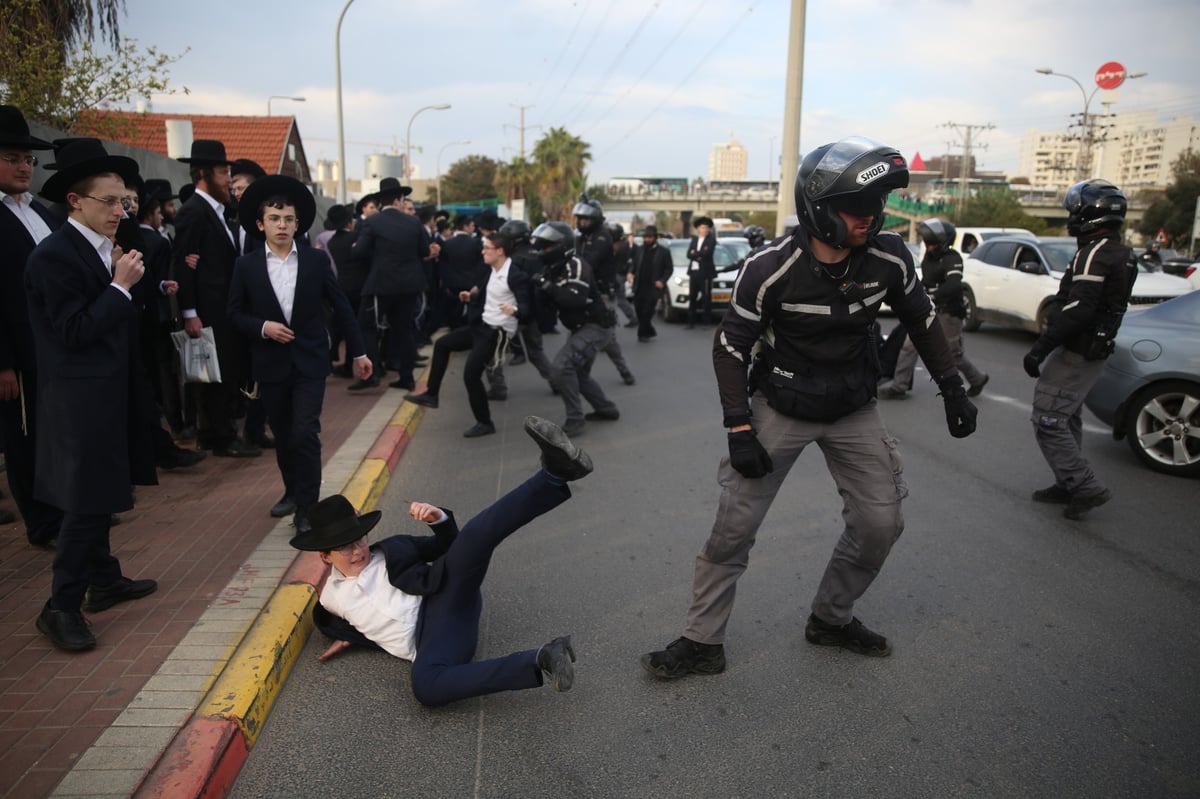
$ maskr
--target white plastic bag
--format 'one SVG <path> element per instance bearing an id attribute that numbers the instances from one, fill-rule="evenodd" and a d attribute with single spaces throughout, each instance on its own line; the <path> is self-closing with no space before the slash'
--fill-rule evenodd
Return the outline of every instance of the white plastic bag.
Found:
<path id="1" fill-rule="evenodd" d="M 221 383 L 220 369 L 214 335 L 211 327 L 203 327 L 199 338 L 192 338 L 183 330 L 172 332 L 171 334 L 174 345 L 180 357 L 181 373 L 185 382 Z"/>

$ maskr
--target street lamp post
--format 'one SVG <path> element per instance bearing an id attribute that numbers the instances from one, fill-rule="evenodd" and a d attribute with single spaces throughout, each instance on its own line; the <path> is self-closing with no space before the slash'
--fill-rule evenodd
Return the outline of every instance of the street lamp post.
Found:
<path id="1" fill-rule="evenodd" d="M 302 96 L 285 96 L 273 95 L 268 97 L 267 104 L 267 116 L 269 117 L 272 115 L 271 110 L 271 101 L 275 99 L 282 99 L 297 102 L 305 102 L 306 98 Z"/>
<path id="2" fill-rule="evenodd" d="M 470 140 L 458 140 L 447 143 L 439 149 L 436 162 L 436 189 L 437 207 L 440 208 L 442 204 L 441 183 L 441 176 L 440 161 L 442 152 L 448 147 L 458 145 L 466 145 L 470 144 Z"/>
<path id="3" fill-rule="evenodd" d="M 426 110 L 446 110 L 451 108 L 451 104 L 446 103 L 420 107 L 410 118 L 406 131 L 405 144 L 405 152 L 404 169 L 407 177 L 411 178 L 412 173 L 410 156 L 411 152 L 411 128 L 414 120 L 420 113 Z"/>
<path id="4" fill-rule="evenodd" d="M 354 0 L 347 0 L 339 15 L 335 31 L 336 99 L 337 129 L 338 163 L 338 184 L 336 196 L 338 204 L 345 204 L 347 197 L 345 145 L 343 122 L 343 109 L 340 52 L 340 32 L 344 16 Z"/>
<path id="5" fill-rule="evenodd" d="M 1090 115 L 1090 103 L 1101 88 L 1115 89 L 1126 79 L 1140 78 L 1149 74 L 1143 71 L 1131 73 L 1122 77 L 1113 85 L 1100 85 L 1100 75 L 1097 75 L 1097 85 L 1089 94 L 1080 81 L 1071 75 L 1054 71 L 1049 66 L 1034 69 L 1039 74 L 1062 77 L 1071 81 L 1078 87 L 1084 100 L 1083 113 L 1080 122 L 1081 128 L 1079 153 L 1076 168 L 1076 180 L 1081 181 L 1090 178 L 1092 150 L 1094 142 L 1094 122 Z"/>

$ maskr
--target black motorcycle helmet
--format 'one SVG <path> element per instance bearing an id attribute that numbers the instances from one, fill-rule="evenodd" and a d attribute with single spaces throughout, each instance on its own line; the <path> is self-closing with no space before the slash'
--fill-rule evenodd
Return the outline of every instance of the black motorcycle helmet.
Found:
<path id="1" fill-rule="evenodd" d="M 847 229 L 837 212 L 841 210 L 855 215 L 875 217 L 867 237 L 874 237 L 882 227 L 884 219 L 883 209 L 889 192 L 907 186 L 910 180 L 907 162 L 897 149 L 861 136 L 853 136 L 815 149 L 804 158 L 798 170 L 794 190 L 797 213 L 801 226 L 812 236 L 834 247 L 844 246 Z"/>
<path id="2" fill-rule="evenodd" d="M 625 237 L 625 231 L 622 225 L 615 222 L 610 221 L 605 223 L 605 227 L 614 243 L 619 241 Z"/>
<path id="3" fill-rule="evenodd" d="M 951 247 L 955 239 L 956 229 L 952 223 L 936 217 L 918 223 L 918 232 L 928 250 L 935 251 L 944 251 Z"/>
<path id="4" fill-rule="evenodd" d="M 595 231 L 604 219 L 603 209 L 599 202 L 588 198 L 586 194 L 581 194 L 579 202 L 574 206 L 572 213 L 575 218 L 579 231 L 586 234 Z"/>
<path id="5" fill-rule="evenodd" d="M 498 233 L 508 238 L 516 246 L 529 243 L 531 236 L 532 230 L 529 224 L 523 220 L 513 219 L 502 224 L 499 229 Z"/>
<path id="6" fill-rule="evenodd" d="M 766 234 L 765 229 L 757 225 L 750 225 L 745 230 L 745 235 L 752 249 L 759 247 L 765 242 Z"/>
<path id="7" fill-rule="evenodd" d="M 575 232 L 565 222 L 554 221 L 542 223 L 532 232 L 532 245 L 539 255 L 544 266 L 553 267 L 568 260 L 574 253 Z"/>
<path id="8" fill-rule="evenodd" d="M 1069 212 L 1067 227 L 1068 233 L 1072 236 L 1086 235 L 1103 228 L 1119 228 L 1124 222 L 1127 210 L 1127 200 L 1121 190 L 1111 183 L 1102 179 L 1094 178 L 1077 183 L 1069 188 L 1063 200 L 1063 208 Z"/>

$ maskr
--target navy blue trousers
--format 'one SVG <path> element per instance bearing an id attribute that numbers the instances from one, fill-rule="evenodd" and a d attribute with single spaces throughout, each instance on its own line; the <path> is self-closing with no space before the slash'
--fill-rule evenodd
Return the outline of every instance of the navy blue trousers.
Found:
<path id="1" fill-rule="evenodd" d="M 59 611 L 79 612 L 89 585 L 108 586 L 122 577 L 119 560 L 111 554 L 110 543 L 111 515 L 107 513 L 97 514 L 79 514 L 67 512 L 63 515 L 58 535 L 58 543 L 53 563 L 51 607 Z"/>
<path id="2" fill-rule="evenodd" d="M 294 373 L 289 380 L 277 383 L 259 383 L 260 396 L 276 440 L 276 460 L 284 485 L 286 495 L 291 497 L 302 511 L 319 500 L 322 466 L 321 461 L 320 416 L 322 411 L 325 385 L 325 378 L 306 378 Z"/>

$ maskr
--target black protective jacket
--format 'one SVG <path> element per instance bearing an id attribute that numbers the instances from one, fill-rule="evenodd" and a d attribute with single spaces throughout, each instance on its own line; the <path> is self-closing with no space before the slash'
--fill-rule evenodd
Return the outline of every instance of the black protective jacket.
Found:
<path id="1" fill-rule="evenodd" d="M 965 318 L 966 310 L 963 298 L 963 262 L 960 254 L 954 248 L 937 251 L 927 250 L 921 264 L 922 282 L 926 290 L 931 295 L 937 313 L 944 313 L 960 318 Z"/>
<path id="2" fill-rule="evenodd" d="M 865 246 L 852 251 L 843 273 L 835 268 L 832 276 L 810 255 L 807 234 L 800 228 L 796 233 L 774 240 L 750 255 L 735 284 L 731 305 L 714 337 L 713 359 L 726 428 L 751 423 L 748 382 L 751 351 L 759 342 L 789 362 L 806 364 L 816 371 L 841 372 L 849 365 L 875 358 L 874 321 L 885 299 L 904 325 L 935 382 L 957 375 L 956 366 L 929 299 L 918 281 L 911 254 L 899 236 L 882 232 Z"/>
<path id="3" fill-rule="evenodd" d="M 612 327 L 616 318 L 611 314 L 598 289 L 590 265 L 578 257 L 571 257 L 566 261 L 546 269 L 540 279 L 540 286 L 543 298 L 550 303 L 556 311 L 561 322 L 568 330 L 576 331 L 589 322 L 604 327 Z"/>
<path id="4" fill-rule="evenodd" d="M 1079 354 L 1085 354 L 1097 330 L 1103 329 L 1108 338 L 1114 337 L 1126 309 L 1137 273 L 1137 267 L 1130 248 L 1121 243 L 1119 231 L 1111 231 L 1100 237 L 1078 239 L 1079 249 L 1062 278 L 1054 301 L 1055 309 L 1050 312 L 1048 327 L 1037 344 L 1046 351 L 1060 345 Z"/>
<path id="5" fill-rule="evenodd" d="M 599 290 L 606 296 L 612 296 L 616 281 L 616 270 L 614 261 L 613 244 L 611 237 L 602 226 L 588 233 L 578 233 L 576 239 L 576 254 L 589 265 Z"/>

